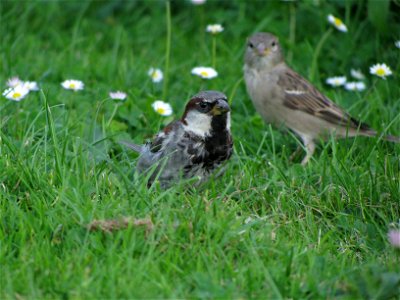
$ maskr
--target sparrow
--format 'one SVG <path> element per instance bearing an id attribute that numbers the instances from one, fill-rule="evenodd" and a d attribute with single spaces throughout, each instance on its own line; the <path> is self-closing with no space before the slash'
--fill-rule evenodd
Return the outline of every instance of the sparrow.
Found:
<path id="1" fill-rule="evenodd" d="M 271 123 L 278 126 L 284 125 L 300 137 L 306 149 L 306 154 L 302 161 L 302 165 L 307 164 L 315 150 L 315 140 L 326 137 L 332 134 L 340 138 L 353 137 L 358 135 L 372 137 L 376 136 L 377 132 L 364 123 L 357 120 L 352 117 L 313 86 L 310 82 L 294 71 L 285 63 L 282 49 L 277 37 L 269 33 L 260 32 L 250 36 L 247 40 L 245 53 L 244 76 L 248 93 L 257 111 L 267 123 Z M 383 139 L 394 142 L 400 142 L 400 137 L 386 136 Z"/>
<path id="2" fill-rule="evenodd" d="M 230 129 L 230 108 L 226 97 L 223 93 L 216 91 L 201 91 L 190 99 L 186 105 L 184 113 L 180 120 L 172 122 L 156 135 L 153 140 L 142 145 L 138 145 L 125 142 L 121 142 L 140 154 L 137 164 L 137 172 L 149 174 L 148 188 L 157 180 L 163 189 L 167 188 L 183 179 L 198 178 L 197 185 L 206 181 L 216 170 L 220 169 L 218 173 L 223 172 L 221 165 L 231 157 L 233 149 L 233 142 Z"/>

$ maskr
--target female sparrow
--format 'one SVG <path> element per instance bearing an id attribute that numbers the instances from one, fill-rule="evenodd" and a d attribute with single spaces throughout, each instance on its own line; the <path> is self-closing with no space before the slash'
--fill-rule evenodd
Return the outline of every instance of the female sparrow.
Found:
<path id="1" fill-rule="evenodd" d="M 277 38 L 269 33 L 257 33 L 248 38 L 245 53 L 244 76 L 248 92 L 256 109 L 266 122 L 278 125 L 285 125 L 300 137 L 308 152 L 302 161 L 303 166 L 309 161 L 315 151 L 315 139 L 328 136 L 334 134 L 339 137 L 350 137 L 358 135 L 373 137 L 377 135 L 377 132 L 364 123 L 358 121 L 352 117 L 319 91 L 309 82 L 285 64 L 282 50 Z M 394 142 L 400 142 L 400 137 L 385 136 L 384 139 Z"/>

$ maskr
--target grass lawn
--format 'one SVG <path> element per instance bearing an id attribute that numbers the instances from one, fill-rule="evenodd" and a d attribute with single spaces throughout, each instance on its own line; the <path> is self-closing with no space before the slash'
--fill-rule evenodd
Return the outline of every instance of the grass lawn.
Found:
<path id="1" fill-rule="evenodd" d="M 400 228 L 400 146 L 374 138 L 321 141 L 313 160 L 305 168 L 300 165 L 301 156 L 290 162 L 289 157 L 300 143 L 293 135 L 265 124 L 255 112 L 242 80 L 243 53 L 246 37 L 257 31 L 269 31 L 280 37 L 289 64 L 355 117 L 388 134 L 400 135 L 400 51 L 393 43 L 400 38 L 400 9 L 393 1 L 386 12 L 384 0 L 372 11 L 375 2 L 279 1 L 210 1 L 196 7 L 189 1 L 175 1 L 168 5 L 161 1 L 1 1 L 0 6 L 0 88 L 5 91 L 7 79 L 14 76 L 39 82 L 42 91 L 32 92 L 20 102 L 0 98 L 0 299 L 176 298 L 247 298 L 278 299 L 283 298 L 400 299 L 400 252 L 388 242 L 387 231 Z M 171 120 L 180 116 L 188 98 L 203 89 L 217 89 L 227 94 L 231 102 L 235 153 L 224 176 L 209 182 L 202 188 L 189 192 L 182 184 L 165 191 L 156 188 L 146 189 L 146 180 L 134 173 L 137 155 L 119 145 L 118 140 L 145 141 Z M 350 75 L 351 68 L 360 69 L 365 75 L 366 91 L 354 92 L 326 85 L 324 80 L 335 75 Z M 125 217 L 130 226 L 115 231 L 89 230 L 87 225 L 96 220 L 121 220 Z M 193 67 L 214 65 L 220 75 L 208 81 L 190 74 Z M 152 110 L 151 105 L 157 98 L 169 102 L 175 111 L 171 117 L 162 117 Z M 394 73 L 385 80 L 369 73 L 369 67 L 377 63 L 386 63 Z M 70 78 L 84 81 L 86 89 L 76 92 L 63 89 L 59 83 Z M 340 17 L 348 27 L 348 33 L 340 32 L 327 22 L 328 13 Z M 164 73 L 163 82 L 153 83 L 147 73 L 150 67 L 160 68 Z M 215 37 L 205 31 L 206 25 L 221 23 L 226 29 Z M 128 92 L 127 101 L 111 100 L 108 93 L 115 90 Z"/>

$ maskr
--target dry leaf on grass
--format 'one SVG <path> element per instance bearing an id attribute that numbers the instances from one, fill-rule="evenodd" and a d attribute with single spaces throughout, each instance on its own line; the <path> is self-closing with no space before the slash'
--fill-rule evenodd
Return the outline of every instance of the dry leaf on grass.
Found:
<path id="1" fill-rule="evenodd" d="M 101 231 L 105 232 L 110 233 L 117 230 L 124 229 L 130 227 L 144 227 L 147 234 L 152 230 L 154 226 L 150 218 L 140 219 L 136 219 L 132 217 L 123 217 L 122 219 L 116 220 L 117 219 L 111 220 L 94 220 L 86 226 L 88 230 L 93 231 Z"/>

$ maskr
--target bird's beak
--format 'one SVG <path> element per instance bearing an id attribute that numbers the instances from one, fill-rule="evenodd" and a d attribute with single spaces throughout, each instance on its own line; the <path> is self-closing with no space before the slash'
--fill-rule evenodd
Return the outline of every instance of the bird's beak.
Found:
<path id="1" fill-rule="evenodd" d="M 256 50 L 258 54 L 258 55 L 262 56 L 266 56 L 270 53 L 270 49 L 266 47 L 265 46 L 263 43 L 260 43 L 256 48 Z"/>
<path id="2" fill-rule="evenodd" d="M 211 112 L 213 116 L 221 115 L 226 113 L 230 111 L 230 108 L 226 100 L 219 99 L 212 109 Z"/>

